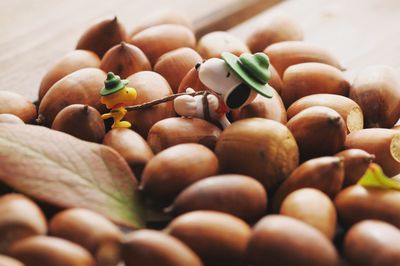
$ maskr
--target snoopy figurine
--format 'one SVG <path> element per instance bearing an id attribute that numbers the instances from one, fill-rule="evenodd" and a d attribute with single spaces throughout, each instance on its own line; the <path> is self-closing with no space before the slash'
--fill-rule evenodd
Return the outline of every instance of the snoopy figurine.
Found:
<path id="1" fill-rule="evenodd" d="M 212 58 L 201 64 L 197 64 L 196 68 L 199 73 L 199 78 L 202 83 L 210 89 L 211 94 L 207 95 L 207 102 L 206 106 L 202 95 L 193 96 L 185 95 L 177 97 L 174 101 L 174 107 L 177 114 L 186 117 L 195 117 L 205 119 L 204 114 L 204 108 L 208 106 L 208 111 L 210 119 L 218 122 L 224 129 L 231 124 L 225 115 L 231 110 L 240 108 L 251 103 L 259 93 L 268 98 L 272 97 L 272 89 L 267 83 L 271 76 L 269 68 L 269 60 L 266 54 L 262 53 L 251 54 L 246 52 L 239 57 L 229 52 L 223 52 L 222 59 L 218 58 Z M 189 87 L 186 91 L 190 93 L 194 91 Z"/>

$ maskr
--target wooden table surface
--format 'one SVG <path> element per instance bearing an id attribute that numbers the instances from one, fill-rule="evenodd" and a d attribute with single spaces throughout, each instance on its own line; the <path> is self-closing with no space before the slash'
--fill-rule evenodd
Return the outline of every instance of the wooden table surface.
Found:
<path id="1" fill-rule="evenodd" d="M 129 31 L 137 23 L 150 14 L 166 8 L 177 9 L 189 16 L 198 28 L 212 18 L 245 2 L 240 0 L 207 0 L 197 1 L 177 0 L 173 1 L 161 0 L 145 1 L 117 0 L 113 1 L 83 0 L 54 1 L 46 0 L 12 0 L 14 1 L 0 1 L 0 89 L 15 91 L 25 95 L 32 100 L 36 100 L 38 87 L 42 77 L 52 64 L 69 51 L 74 49 L 76 42 L 87 27 L 99 20 L 117 15 Z M 351 80 L 357 72 L 364 67 L 375 64 L 384 64 L 400 68 L 400 26 L 400 0 L 350 0 L 292 0 L 279 3 L 255 17 L 230 30 L 234 34 L 244 39 L 262 20 L 278 12 L 287 13 L 296 19 L 305 31 L 305 40 L 323 46 L 332 52 L 348 70 L 348 76 Z M 275 4 L 280 1 L 265 0 Z"/>

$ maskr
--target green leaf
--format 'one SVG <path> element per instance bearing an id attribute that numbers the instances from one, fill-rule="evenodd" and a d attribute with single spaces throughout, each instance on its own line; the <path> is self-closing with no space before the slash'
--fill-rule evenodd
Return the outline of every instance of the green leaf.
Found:
<path id="1" fill-rule="evenodd" d="M 358 182 L 358 184 L 359 184 L 366 187 L 374 187 L 386 189 L 391 189 L 400 190 L 400 183 L 386 176 L 379 165 L 372 163 L 367 170 L 363 176 Z"/>
<path id="2" fill-rule="evenodd" d="M 134 228 L 142 227 L 144 223 L 142 217 L 143 210 L 136 194 L 137 182 L 125 160 L 115 151 L 107 146 L 83 141 L 64 133 L 38 126 L 0 123 L 0 180 L 17 190 L 39 200 L 65 208 L 78 207 L 90 209 L 106 216 L 118 224 Z"/>

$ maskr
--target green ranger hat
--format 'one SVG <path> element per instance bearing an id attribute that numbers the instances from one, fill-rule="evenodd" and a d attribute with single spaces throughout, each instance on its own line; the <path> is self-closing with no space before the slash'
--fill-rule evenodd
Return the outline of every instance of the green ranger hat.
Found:
<path id="1" fill-rule="evenodd" d="M 114 75 L 114 73 L 108 71 L 107 78 L 104 82 L 105 87 L 102 88 L 100 92 L 101 97 L 102 96 L 106 96 L 114 93 L 119 91 L 125 87 L 128 83 L 128 80 L 121 80 L 119 76 L 118 75 Z"/>
<path id="2" fill-rule="evenodd" d="M 258 53 L 252 54 L 248 53 L 244 53 L 238 57 L 234 54 L 227 52 L 222 53 L 222 58 L 226 63 L 232 71 L 234 71 L 239 78 L 252 89 L 258 93 L 266 97 L 270 98 L 273 96 L 272 87 L 269 86 L 267 82 L 271 77 L 271 73 L 269 69 L 269 59 L 267 55 L 263 53 Z"/>

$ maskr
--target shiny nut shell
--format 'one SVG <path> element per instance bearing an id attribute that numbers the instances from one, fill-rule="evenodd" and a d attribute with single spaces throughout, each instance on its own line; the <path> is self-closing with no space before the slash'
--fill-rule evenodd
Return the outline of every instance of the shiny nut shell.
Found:
<path id="1" fill-rule="evenodd" d="M 33 122 L 36 116 L 36 108 L 34 104 L 30 101 L 24 97 L 16 93 L 9 91 L 0 91 L 0 114 L 12 114 L 18 117 L 26 123 Z"/>
<path id="2" fill-rule="evenodd" d="M 0 114 L 0 123 L 5 123 L 20 124 L 24 124 L 24 121 L 22 119 L 15 115 L 11 114 L 3 113 L 5 114 Z"/>
<path id="3" fill-rule="evenodd" d="M 3 255 L 0 254 L 0 266 L 24 266 L 21 262 L 11 257 L 10 257 Z"/>

